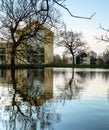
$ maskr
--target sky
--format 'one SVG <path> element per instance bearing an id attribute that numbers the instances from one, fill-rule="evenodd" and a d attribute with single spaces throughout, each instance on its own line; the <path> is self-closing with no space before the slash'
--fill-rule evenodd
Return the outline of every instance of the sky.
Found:
<path id="1" fill-rule="evenodd" d="M 70 11 L 73 15 L 81 16 L 86 17 L 90 17 L 93 13 L 97 12 L 91 20 L 85 19 L 80 19 L 72 17 L 70 15 L 66 10 L 60 7 L 59 8 L 59 9 L 62 14 L 62 18 L 63 20 L 66 24 L 68 30 L 72 30 L 78 32 L 82 32 L 84 37 L 84 39 L 88 44 L 91 50 L 95 51 L 98 55 L 104 52 L 105 50 L 109 45 L 109 43 L 99 42 L 95 39 L 95 36 L 100 36 L 100 34 L 104 34 L 104 32 L 100 27 L 99 25 L 107 29 L 109 28 L 109 19 L 108 15 L 109 9 L 109 0 L 66 0 L 64 3 L 66 6 Z M 55 48 L 54 53 L 55 54 L 61 54 L 62 50 L 62 48 Z"/>

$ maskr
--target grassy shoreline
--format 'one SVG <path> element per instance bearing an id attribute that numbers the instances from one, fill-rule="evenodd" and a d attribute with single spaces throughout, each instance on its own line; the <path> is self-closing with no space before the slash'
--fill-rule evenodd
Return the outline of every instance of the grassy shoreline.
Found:
<path id="1" fill-rule="evenodd" d="M 35 69 L 39 68 L 52 67 L 68 68 L 100 68 L 109 69 L 109 65 L 99 64 L 101 65 L 87 65 L 83 64 L 85 65 L 81 65 L 75 64 L 77 65 L 67 64 L 35 64 L 27 65 L 23 64 L 12 66 L 8 64 L 4 64 L 6 65 L 0 65 L 0 69 L 9 69 L 13 68 L 18 69 Z"/>

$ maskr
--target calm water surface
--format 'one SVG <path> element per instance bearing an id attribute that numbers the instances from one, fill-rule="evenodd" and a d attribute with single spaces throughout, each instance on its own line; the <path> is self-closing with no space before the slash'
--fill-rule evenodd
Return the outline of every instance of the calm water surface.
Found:
<path id="1" fill-rule="evenodd" d="M 43 69 L 17 70 L 13 71 L 9 70 L 0 70 L 0 130 L 109 130 L 109 70 L 105 69 L 83 69 L 61 68 L 47 68 Z"/>

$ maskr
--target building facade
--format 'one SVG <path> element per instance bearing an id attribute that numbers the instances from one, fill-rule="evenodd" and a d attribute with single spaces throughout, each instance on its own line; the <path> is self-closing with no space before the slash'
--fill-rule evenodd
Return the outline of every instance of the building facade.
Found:
<path id="1" fill-rule="evenodd" d="M 54 36 L 52 31 L 46 27 L 45 26 L 41 26 L 41 27 L 36 34 L 37 35 L 27 40 L 26 38 L 23 42 L 22 40 L 22 44 L 20 44 L 16 50 L 17 56 L 15 60 L 16 64 L 20 64 L 27 63 L 31 64 L 42 63 L 49 64 L 47 63 L 52 63 L 53 61 L 53 38 Z M 1 40 L 0 43 L 0 64 L 10 64 L 11 56 L 11 43 L 8 43 Z M 34 29 L 37 24 L 35 21 L 33 24 L 28 27 L 28 26 L 21 30 L 19 34 L 18 32 L 18 37 L 19 37 L 24 33 L 30 31 L 31 31 L 31 33 L 35 31 Z"/>

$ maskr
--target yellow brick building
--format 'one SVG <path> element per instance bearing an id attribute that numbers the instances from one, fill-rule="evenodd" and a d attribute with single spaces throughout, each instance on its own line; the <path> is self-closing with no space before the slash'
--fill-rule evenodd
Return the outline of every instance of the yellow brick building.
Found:
<path id="1" fill-rule="evenodd" d="M 37 63 L 43 63 L 47 64 L 48 63 L 52 63 L 53 61 L 53 41 L 54 35 L 52 31 L 46 27 L 44 26 L 40 26 L 37 33 L 39 36 L 40 38 L 38 38 L 38 36 L 34 37 L 31 38 L 27 40 L 28 39 L 23 40 L 21 44 L 20 44 L 16 50 L 17 54 L 17 56 L 15 60 L 16 64 L 23 64 L 25 62 L 30 64 Z M 11 54 L 10 56 L 11 48 L 11 43 L 9 43 L 3 42 L 1 39 L 0 48 L 0 64 L 10 64 Z M 33 22 L 33 23 L 27 26 L 21 30 L 18 31 L 18 36 L 16 37 L 20 37 L 26 33 L 31 32 L 31 33 L 36 31 L 37 26 L 37 22 Z M 42 38 L 40 41 L 41 35 L 42 37 Z M 25 46 L 25 45 L 29 45 L 30 46 Z"/>

